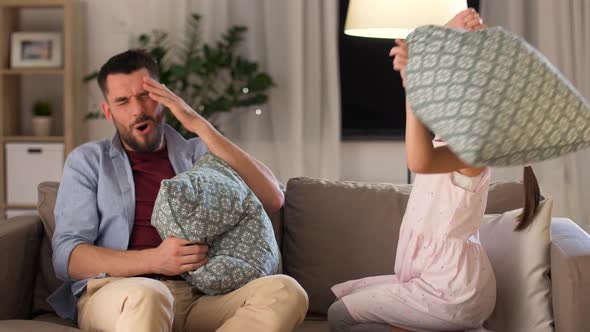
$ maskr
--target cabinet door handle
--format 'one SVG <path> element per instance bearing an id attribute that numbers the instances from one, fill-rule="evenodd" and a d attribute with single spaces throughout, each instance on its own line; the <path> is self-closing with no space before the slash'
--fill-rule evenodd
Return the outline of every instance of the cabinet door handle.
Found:
<path id="1" fill-rule="evenodd" d="M 42 153 L 42 149 L 40 148 L 28 148 L 27 151 L 29 154 L 38 154 Z"/>

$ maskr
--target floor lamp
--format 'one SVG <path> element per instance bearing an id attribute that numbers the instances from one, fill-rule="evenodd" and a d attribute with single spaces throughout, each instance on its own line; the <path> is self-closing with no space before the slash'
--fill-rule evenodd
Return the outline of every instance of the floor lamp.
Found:
<path id="1" fill-rule="evenodd" d="M 467 0 L 350 0 L 345 23 L 345 34 L 354 36 L 363 37 L 392 39 L 393 46 L 393 39 L 405 39 L 408 34 L 418 26 L 433 24 L 438 25 L 443 25 L 461 11 L 467 8 Z M 407 177 L 407 183 L 411 184 L 411 173 L 408 168 Z"/>

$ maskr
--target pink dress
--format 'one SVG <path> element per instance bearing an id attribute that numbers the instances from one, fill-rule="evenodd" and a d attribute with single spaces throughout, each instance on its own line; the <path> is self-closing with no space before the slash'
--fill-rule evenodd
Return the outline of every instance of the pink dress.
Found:
<path id="1" fill-rule="evenodd" d="M 454 331 L 480 327 L 491 314 L 495 305 L 496 295 L 496 281 L 488 258 L 478 239 L 478 231 L 486 206 L 490 175 L 491 170 L 487 169 L 478 176 L 470 177 L 455 173 L 416 176 L 415 182 L 402 223 L 394 271 L 395 275 L 371 277 L 349 281 L 335 285 L 332 290 L 338 298 L 342 300 L 353 318 L 359 322 L 380 322 L 415 331 Z"/>

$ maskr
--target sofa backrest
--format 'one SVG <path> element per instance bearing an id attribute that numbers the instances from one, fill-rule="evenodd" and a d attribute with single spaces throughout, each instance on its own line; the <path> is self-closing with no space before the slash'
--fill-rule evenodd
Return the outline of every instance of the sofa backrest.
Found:
<path id="1" fill-rule="evenodd" d="M 330 289 L 335 284 L 348 280 L 394 273 L 394 265 L 399 231 L 411 188 L 409 185 L 373 184 L 354 182 L 336 182 L 305 178 L 295 178 L 288 181 L 284 210 L 283 271 L 298 280 L 309 296 L 309 313 L 324 315 L 335 299 Z M 522 207 L 523 197 L 523 187 L 521 183 L 513 182 L 491 184 L 486 213 L 498 213 Z"/>
<path id="2" fill-rule="evenodd" d="M 374 184 L 355 182 L 336 182 L 305 178 L 293 178 L 287 185 L 284 208 L 271 217 L 277 240 L 282 251 L 283 271 L 297 279 L 308 293 L 310 301 L 310 313 L 325 314 L 329 305 L 335 300 L 329 288 L 339 282 L 373 275 L 392 274 L 399 230 L 411 188 L 411 185 Z M 51 239 L 55 228 L 54 211 L 59 182 L 44 182 L 39 185 L 38 211 L 43 222 L 44 234 L 41 243 L 39 266 L 34 292 L 33 315 L 53 311 L 45 300 L 62 283 L 55 276 L 52 264 Z M 491 184 L 486 213 L 500 213 L 522 206 L 523 186 L 516 181 Z"/>

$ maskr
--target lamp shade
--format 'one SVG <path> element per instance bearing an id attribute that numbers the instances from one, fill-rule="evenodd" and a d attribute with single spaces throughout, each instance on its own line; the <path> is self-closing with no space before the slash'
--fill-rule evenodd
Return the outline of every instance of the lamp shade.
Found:
<path id="1" fill-rule="evenodd" d="M 413 30 L 418 26 L 427 25 L 444 25 L 458 13 L 467 8 L 466 0 L 350 0 L 345 25 L 345 34 L 355 36 L 381 38 L 394 39 L 398 38 L 403 39 Z"/>

